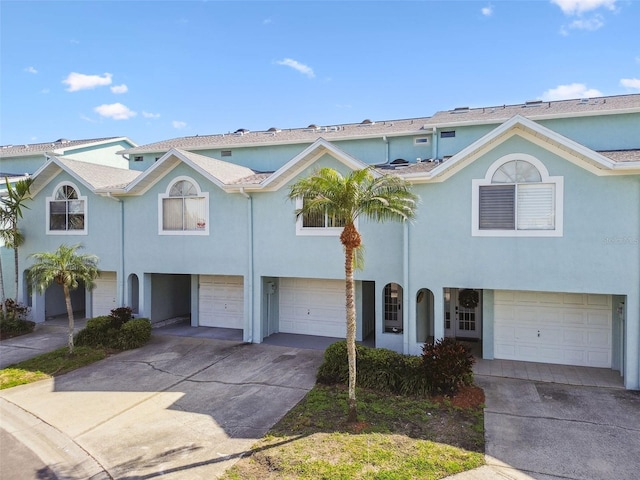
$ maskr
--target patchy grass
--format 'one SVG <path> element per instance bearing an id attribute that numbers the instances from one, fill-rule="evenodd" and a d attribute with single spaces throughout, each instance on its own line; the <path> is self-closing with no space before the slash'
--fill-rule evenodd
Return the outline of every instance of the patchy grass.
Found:
<path id="1" fill-rule="evenodd" d="M 73 355 L 68 353 L 68 347 L 64 347 L 38 356 L 33 358 L 10 366 L 4 369 L 0 370 L 0 390 L 13 387 L 19 385 L 30 383 L 49 377 L 63 374 L 103 359 L 110 353 L 104 348 L 80 347 L 75 347 Z"/>
<path id="2" fill-rule="evenodd" d="M 347 392 L 343 386 L 317 386 L 277 424 L 252 450 L 250 455 L 240 460 L 223 478 L 227 480 L 250 479 L 415 479 L 438 479 L 483 465 L 484 438 L 482 404 L 477 403 L 467 408 L 455 407 L 455 398 L 439 402 L 432 399 L 384 394 L 374 391 L 358 390 L 359 423 L 351 425 L 345 423 L 347 412 Z"/>

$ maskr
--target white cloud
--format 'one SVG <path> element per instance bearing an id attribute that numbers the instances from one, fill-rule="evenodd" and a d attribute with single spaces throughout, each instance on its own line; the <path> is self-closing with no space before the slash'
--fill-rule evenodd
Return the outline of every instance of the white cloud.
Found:
<path id="1" fill-rule="evenodd" d="M 45 88 L 40 91 L 41 94 L 46 94 L 50 93 L 50 89 L 49 88 Z"/>
<path id="2" fill-rule="evenodd" d="M 295 60 L 289 58 L 285 58 L 285 59 L 275 62 L 279 65 L 287 66 L 311 78 L 315 78 L 315 74 L 312 68 Z"/>
<path id="3" fill-rule="evenodd" d="M 125 120 L 133 117 L 137 115 L 137 113 L 131 110 L 123 104 L 119 103 L 114 103 L 112 104 L 104 104 L 94 108 L 94 110 L 100 115 L 104 117 L 111 118 L 115 120 Z"/>
<path id="4" fill-rule="evenodd" d="M 489 17 L 493 15 L 493 7 L 491 6 L 486 6 L 488 7 L 483 7 L 481 10 L 482 15 L 486 17 Z"/>
<path id="5" fill-rule="evenodd" d="M 99 86 L 104 86 L 112 84 L 112 74 L 106 73 L 101 76 L 99 75 L 87 75 L 73 72 L 68 75 L 68 77 L 61 82 L 70 86 L 66 90 L 70 92 L 74 92 L 76 91 L 95 88 Z"/>
<path id="6" fill-rule="evenodd" d="M 117 94 L 122 94 L 127 92 L 128 90 L 128 86 L 127 88 L 126 84 L 121 84 L 123 85 L 119 85 L 110 87 L 112 93 Z"/>
<path id="7" fill-rule="evenodd" d="M 569 29 L 574 29 L 592 31 L 598 30 L 600 28 L 605 24 L 601 15 L 595 15 L 589 19 L 579 19 L 575 20 L 569 24 Z"/>
<path id="8" fill-rule="evenodd" d="M 571 83 L 573 84 L 559 85 L 558 87 L 547 90 L 542 95 L 542 100 L 547 101 L 553 101 L 570 99 L 581 98 L 589 98 L 602 96 L 602 94 L 599 90 L 586 88 L 586 85 L 579 83 Z"/>
<path id="9" fill-rule="evenodd" d="M 615 10 L 615 6 L 616 0 L 551 0 L 551 2 L 559 6 L 565 15 L 579 15 L 583 13 L 601 8 L 605 8 L 609 10 Z"/>
<path id="10" fill-rule="evenodd" d="M 85 121 L 92 123 L 97 123 L 97 121 L 96 120 L 89 117 L 85 115 L 80 115 L 80 118 Z"/>
<path id="11" fill-rule="evenodd" d="M 24 69 L 25 72 L 33 74 L 37 74 L 39 72 L 33 66 L 29 66 Z"/>
<path id="12" fill-rule="evenodd" d="M 272 19 L 271 18 L 267 18 L 265 19 L 264 19 L 262 23 L 264 24 L 262 25 L 267 25 L 272 23 Z"/>
<path id="13" fill-rule="evenodd" d="M 186 128 L 187 125 L 186 122 L 180 121 L 175 121 L 175 119 L 172 123 L 172 126 L 177 129 L 182 129 Z"/>
<path id="14" fill-rule="evenodd" d="M 144 111 L 142 113 L 143 117 L 148 118 L 159 118 L 161 114 L 157 113 L 152 113 Z"/>
<path id="15" fill-rule="evenodd" d="M 621 85 L 627 88 L 636 89 L 640 90 L 640 79 L 638 78 L 628 78 L 626 79 L 621 79 L 620 82 Z"/>

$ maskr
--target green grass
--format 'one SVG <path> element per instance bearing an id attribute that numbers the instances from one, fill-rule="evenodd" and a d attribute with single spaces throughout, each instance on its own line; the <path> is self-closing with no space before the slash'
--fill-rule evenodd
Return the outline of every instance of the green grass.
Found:
<path id="1" fill-rule="evenodd" d="M 345 424 L 347 413 L 346 392 L 343 387 L 318 385 L 267 434 L 252 450 L 250 455 L 241 459 L 223 478 L 227 480 L 252 479 L 375 479 L 387 480 L 414 479 L 434 480 L 484 465 L 484 439 L 482 406 L 465 410 L 435 403 L 427 398 L 400 396 L 364 390 L 358 390 L 358 404 L 359 422 L 353 425 Z"/>
<path id="2" fill-rule="evenodd" d="M 4 369 L 0 370 L 0 390 L 13 387 L 19 385 L 26 384 L 54 376 L 63 374 L 90 364 L 105 358 L 109 354 L 106 350 L 101 348 L 83 347 L 76 347 L 73 354 L 69 354 L 68 347 L 65 347 L 37 356 L 33 358 L 10 366 Z"/>

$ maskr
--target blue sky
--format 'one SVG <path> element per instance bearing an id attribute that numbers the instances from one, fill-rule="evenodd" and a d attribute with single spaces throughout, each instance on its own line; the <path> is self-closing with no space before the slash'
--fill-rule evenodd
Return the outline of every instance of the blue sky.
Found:
<path id="1" fill-rule="evenodd" d="M 241 128 L 260 130 L 358 122 L 368 118 L 376 121 L 427 116 L 439 111 L 464 106 L 476 107 L 590 96 L 640 93 L 640 2 L 635 0 L 441 1 L 142 1 L 0 1 L 0 144 L 38 143 L 64 138 L 79 139 L 126 135 L 139 145 L 181 136 L 223 133 Z"/>

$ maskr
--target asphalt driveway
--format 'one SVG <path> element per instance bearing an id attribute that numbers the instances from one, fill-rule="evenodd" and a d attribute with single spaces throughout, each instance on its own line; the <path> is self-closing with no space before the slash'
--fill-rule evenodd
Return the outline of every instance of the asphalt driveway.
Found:
<path id="1" fill-rule="evenodd" d="M 476 381 L 484 389 L 486 397 L 485 424 L 486 456 L 491 471 L 484 467 L 487 477 L 474 476 L 470 471 L 465 478 L 531 478 L 541 480 L 573 479 L 590 480 L 628 480 L 640 478 L 640 392 L 611 388 L 586 387 L 495 377 L 477 376 Z"/>
<path id="2" fill-rule="evenodd" d="M 138 479 L 155 477 L 201 479 L 215 478 L 250 449 L 252 444 L 304 396 L 315 383 L 315 373 L 322 360 L 323 351 L 209 339 L 154 335 L 150 343 L 141 349 L 125 352 L 60 377 L 10 389 L 0 392 L 0 427 L 18 442 L 35 451 L 58 478 L 72 479 L 101 478 Z M 8 472 L 5 465 L 1 478 L 43 478 L 41 471 Z"/>

